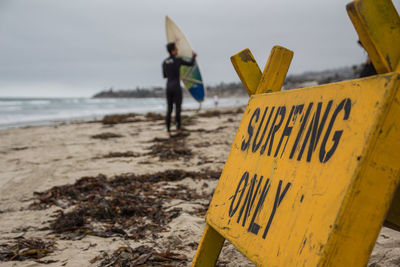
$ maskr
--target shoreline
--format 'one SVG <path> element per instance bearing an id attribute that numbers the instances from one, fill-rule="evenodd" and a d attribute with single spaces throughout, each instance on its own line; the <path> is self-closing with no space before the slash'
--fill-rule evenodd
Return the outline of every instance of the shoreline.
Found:
<path id="1" fill-rule="evenodd" d="M 130 113 L 145 114 L 151 112 L 163 114 L 166 109 L 165 98 L 136 98 L 132 99 L 124 98 L 106 98 L 102 99 L 86 98 L 61 98 L 57 99 L 53 98 L 8 98 L 18 103 L 18 100 L 31 102 L 40 101 L 51 101 L 55 100 L 60 101 L 64 100 L 69 102 L 77 100 L 82 101 L 105 101 L 105 103 L 112 101 L 115 107 L 109 110 L 106 109 L 102 110 L 97 106 L 98 110 L 82 110 L 82 113 L 90 113 L 92 114 L 80 115 L 53 116 L 53 118 L 49 115 L 44 113 L 40 115 L 43 118 L 33 118 L 26 120 L 19 119 L 14 121 L 4 122 L 0 122 L 0 130 L 16 128 L 30 127 L 59 125 L 75 123 L 84 123 L 99 120 L 106 115 Z M 219 99 L 219 108 L 231 108 L 247 104 L 248 97 L 242 96 L 241 97 L 223 98 Z M 198 110 L 194 107 L 199 104 L 190 98 L 184 99 L 182 108 L 187 111 Z M 148 107 L 134 107 L 135 103 L 132 103 L 133 107 L 128 107 L 126 102 L 136 101 L 138 100 L 149 101 Z M 215 108 L 214 103 L 212 98 L 206 98 L 201 108 L 205 110 Z M 124 105 L 122 109 L 118 107 L 117 102 L 121 102 Z M 7 108 L 7 104 L 5 107 L 0 105 L 0 115 L 1 113 L 1 108 Z M 153 102 L 160 106 L 154 107 Z M 77 110 L 72 113 L 80 112 Z M 43 117 L 49 117 L 44 120 Z M 2 115 L 8 115 L 6 113 Z"/>

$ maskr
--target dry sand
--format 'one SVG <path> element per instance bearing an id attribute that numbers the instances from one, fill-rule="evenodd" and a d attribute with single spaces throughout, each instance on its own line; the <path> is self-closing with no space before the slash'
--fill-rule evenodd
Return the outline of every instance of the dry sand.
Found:
<path id="1" fill-rule="evenodd" d="M 176 159 L 161 161 L 159 157 L 147 154 L 156 145 L 150 140 L 167 138 L 163 120 L 147 120 L 142 116 L 138 116 L 138 122 L 104 125 L 100 123 L 79 123 L 66 125 L 34 127 L 4 130 L 0 131 L 0 244 L 8 243 L 16 237 L 35 238 L 56 241 L 56 250 L 40 260 L 55 261 L 47 266 L 98 266 L 100 261 L 89 263 L 92 259 L 106 252 L 110 254 L 120 247 L 130 247 L 135 248 L 143 244 L 149 245 L 159 251 L 164 251 L 168 248 L 172 251 L 186 256 L 188 260 L 184 265 L 189 265 L 205 225 L 203 214 L 194 212 L 206 206 L 217 183 L 215 179 L 197 179 L 187 178 L 176 181 L 162 183 L 163 188 L 185 186 L 208 198 L 187 200 L 173 199 L 164 203 L 164 209 L 181 208 L 180 215 L 169 221 L 165 231 L 137 240 L 124 238 L 118 235 L 107 238 L 89 235 L 77 240 L 64 239 L 45 228 L 55 219 L 56 211 L 63 208 L 62 204 L 39 210 L 33 210 L 28 207 L 36 200 L 32 192 L 41 192 L 53 187 L 72 183 L 84 176 L 95 176 L 102 174 L 111 177 L 125 173 L 145 174 L 174 169 L 181 169 L 187 171 L 221 171 L 222 169 L 241 118 L 241 113 L 236 113 L 237 108 L 225 109 L 232 112 L 220 116 L 198 117 L 186 127 L 189 134 L 186 138 L 185 145 L 193 154 Z M 400 233 L 383 227 L 376 244 L 370 262 L 370 266 L 400 266 Z M 220 266 L 253 266 L 230 245 L 226 243 L 220 257 Z M 32 260 L 0 262 L 0 266 L 38 266 L 43 265 Z M 120 157 L 102 158 L 110 152 L 125 152 L 131 151 L 138 157 Z M 95 139 L 91 137 L 101 133 L 110 133 L 123 135 L 119 138 Z M 70 211 L 74 207 L 65 207 L 64 212 Z"/>

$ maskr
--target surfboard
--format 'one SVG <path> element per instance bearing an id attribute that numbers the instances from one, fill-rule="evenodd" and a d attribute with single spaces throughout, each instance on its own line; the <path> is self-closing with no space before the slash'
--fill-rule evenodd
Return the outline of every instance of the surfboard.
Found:
<path id="1" fill-rule="evenodd" d="M 199 102 L 203 101 L 206 95 L 206 91 L 203 82 L 198 63 L 197 64 L 197 60 L 193 66 L 181 66 L 180 71 L 180 77 L 183 83 L 185 88 L 189 91 L 193 98 Z M 166 34 L 168 43 L 174 42 L 178 50 L 178 57 L 181 57 L 190 62 L 193 50 L 188 40 L 184 34 L 178 26 L 166 15 Z"/>

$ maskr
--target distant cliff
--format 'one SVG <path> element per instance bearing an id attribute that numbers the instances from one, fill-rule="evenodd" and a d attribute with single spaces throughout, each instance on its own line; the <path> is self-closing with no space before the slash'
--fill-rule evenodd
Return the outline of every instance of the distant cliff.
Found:
<path id="1" fill-rule="evenodd" d="M 292 75 L 288 75 L 285 80 L 284 89 L 291 89 L 304 87 L 313 85 L 317 85 L 336 82 L 358 78 L 363 67 L 363 65 L 354 65 L 351 67 L 344 67 L 331 70 L 317 71 L 313 71 L 305 72 L 301 74 Z"/>
<path id="2" fill-rule="evenodd" d="M 108 89 L 110 90 L 103 91 L 94 95 L 93 98 L 143 98 L 160 97 L 164 97 L 165 95 L 164 88 L 159 87 L 155 87 L 155 88 L 148 89 L 144 88 L 128 89 L 121 89 L 115 90 L 112 88 Z"/>
<path id="3" fill-rule="evenodd" d="M 344 67 L 330 70 L 307 72 L 299 74 L 288 75 L 285 80 L 284 87 L 285 90 L 335 82 L 357 78 L 363 65 L 355 65 L 351 67 Z M 111 87 L 109 90 L 103 91 L 93 96 L 95 98 L 136 98 L 165 97 L 165 89 L 161 87 L 156 87 L 152 88 L 121 89 L 115 90 Z M 223 82 L 217 85 L 206 86 L 208 96 L 218 95 L 220 97 L 227 97 L 247 95 L 246 91 L 241 82 L 237 82 L 225 83 Z M 183 90 L 185 95 L 189 95 L 188 90 Z"/>

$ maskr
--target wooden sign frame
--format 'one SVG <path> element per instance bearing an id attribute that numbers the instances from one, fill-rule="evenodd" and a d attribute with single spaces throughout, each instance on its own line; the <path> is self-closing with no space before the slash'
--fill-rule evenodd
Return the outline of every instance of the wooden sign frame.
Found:
<path id="1" fill-rule="evenodd" d="M 246 176 L 239 177 L 234 181 L 240 181 L 235 192 L 224 192 L 226 188 L 227 175 L 232 167 L 230 163 L 238 157 L 239 131 L 209 209 L 206 220 L 207 224 L 195 256 L 192 266 L 214 266 L 217 260 L 225 239 L 229 239 L 238 249 L 258 265 L 289 266 L 305 265 L 310 266 L 365 266 L 385 218 L 388 225 L 395 229 L 400 229 L 400 195 L 397 191 L 400 175 L 400 120 L 397 116 L 400 112 L 400 67 L 400 19 L 391 1 L 358 0 L 347 5 L 347 10 L 363 44 L 377 70 L 381 74 L 375 77 L 327 85 L 316 88 L 300 89 L 306 95 L 325 88 L 331 91 L 337 88 L 338 92 L 344 87 L 349 89 L 358 87 L 365 88 L 365 94 L 374 94 L 374 87 L 381 94 L 375 108 L 373 104 L 366 105 L 371 109 L 376 108 L 376 117 L 370 115 L 367 119 L 375 123 L 369 131 L 357 164 L 349 178 L 339 204 L 332 212 L 333 224 L 324 226 L 329 236 L 318 246 L 305 238 L 304 245 L 298 244 L 300 252 L 280 255 L 280 250 L 273 246 L 280 246 L 280 240 L 268 243 L 269 249 L 263 248 L 264 236 L 258 241 L 227 222 L 218 205 L 225 205 L 221 198 L 230 195 L 231 206 L 239 191 L 243 194 L 246 189 L 239 184 L 250 179 Z M 245 112 L 252 112 L 254 117 L 256 112 L 254 107 L 262 105 L 261 100 L 275 99 L 276 103 L 280 93 L 269 96 L 265 93 L 278 92 L 281 88 L 294 52 L 276 45 L 272 51 L 262 75 L 250 51 L 246 49 L 233 56 L 231 60 L 251 99 Z M 290 182 L 280 182 L 276 189 L 276 197 L 269 200 L 273 211 L 281 204 L 290 188 Z M 262 180 L 254 178 L 254 183 L 247 189 L 252 188 L 262 196 L 264 191 L 255 185 Z M 352 105 L 345 100 L 335 104 L 337 110 L 340 105 Z M 245 114 L 242 123 L 250 125 L 249 115 Z M 250 226 L 246 229 L 250 234 L 260 230 Z M 299 257 L 308 242 L 308 247 L 306 256 Z M 309 231 L 311 240 L 313 235 L 320 236 L 317 232 Z M 257 207 L 248 205 L 249 210 L 255 210 L 257 216 Z M 275 234 L 282 232 L 275 227 Z M 298 94 L 294 93 L 290 96 L 302 97 Z M 278 252 L 271 256 L 270 251 Z M 267 188 L 267 181 L 263 188 Z M 304 196 L 300 196 L 301 203 Z M 229 216 L 234 212 L 229 211 Z M 270 226 L 269 222 L 265 228 Z"/>

